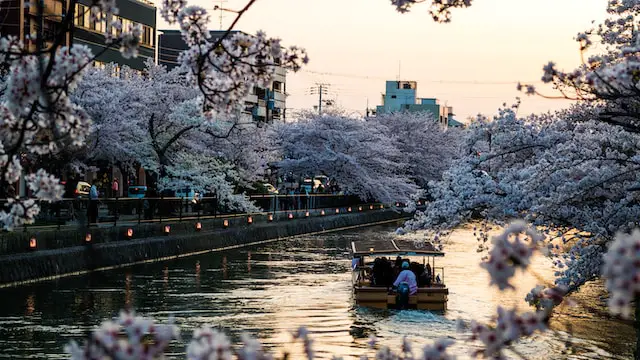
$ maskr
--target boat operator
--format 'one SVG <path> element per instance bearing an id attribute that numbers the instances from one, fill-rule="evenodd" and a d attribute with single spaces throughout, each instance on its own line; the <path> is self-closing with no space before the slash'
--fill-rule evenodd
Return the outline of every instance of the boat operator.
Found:
<path id="1" fill-rule="evenodd" d="M 417 293 L 418 288 L 415 274 L 410 269 L 410 265 L 408 261 L 404 261 L 402 264 L 402 270 L 393 284 L 393 287 L 396 288 L 400 284 L 404 282 L 408 284 L 411 296 Z"/>

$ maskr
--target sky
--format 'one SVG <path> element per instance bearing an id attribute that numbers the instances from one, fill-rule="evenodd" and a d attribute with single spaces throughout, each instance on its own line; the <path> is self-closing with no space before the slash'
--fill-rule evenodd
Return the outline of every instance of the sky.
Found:
<path id="1" fill-rule="evenodd" d="M 434 23 L 428 12 L 428 4 L 417 4 L 409 14 L 399 14 L 388 0 L 258 0 L 239 22 L 235 29 L 250 33 L 262 30 L 272 37 L 281 38 L 284 45 L 297 45 L 306 49 L 310 58 L 309 64 L 297 73 L 289 72 L 287 76 L 287 112 L 313 108 L 318 102 L 318 96 L 309 92 L 319 83 L 328 84 L 328 98 L 347 111 L 363 113 L 368 105 L 371 109 L 380 104 L 386 80 L 413 80 L 418 82 L 418 97 L 438 98 L 441 104 L 452 106 L 458 120 L 463 121 L 480 113 L 491 117 L 503 103 L 513 104 L 519 95 L 523 100 L 518 114 L 542 113 L 569 106 L 567 100 L 552 100 L 524 95 L 516 90 L 517 81 L 536 84 L 545 94 L 556 95 L 553 89 L 540 83 L 543 65 L 550 61 L 557 63 L 560 69 L 570 70 L 580 64 L 580 50 L 574 39 L 576 34 L 593 27 L 592 21 L 601 22 L 606 18 L 607 0 L 474 0 L 470 8 L 453 10 L 453 22 L 446 24 Z M 214 12 L 213 7 L 221 2 L 212 0 L 190 0 L 189 5 L 198 5 L 211 10 L 210 30 L 220 29 L 219 12 Z M 221 3 L 224 8 L 241 9 L 248 0 L 228 0 Z M 226 29 L 233 20 L 232 13 L 225 13 L 221 23 Z M 158 30 L 178 28 L 166 25 L 159 15 Z"/>

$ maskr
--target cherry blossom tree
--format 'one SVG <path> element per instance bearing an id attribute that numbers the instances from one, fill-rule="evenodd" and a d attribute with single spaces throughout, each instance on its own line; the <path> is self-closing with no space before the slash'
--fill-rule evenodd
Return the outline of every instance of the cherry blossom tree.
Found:
<path id="1" fill-rule="evenodd" d="M 374 125 L 362 120 L 341 116 L 325 115 L 323 116 L 312 116 L 294 123 L 277 124 L 274 131 L 276 135 L 275 141 L 281 152 L 281 159 L 275 165 L 285 173 L 291 172 L 298 175 L 307 175 L 324 174 L 331 178 L 335 179 L 344 192 L 356 195 L 363 199 L 375 199 L 386 202 L 409 201 L 409 196 L 419 189 L 408 177 L 408 163 L 387 133 L 381 131 L 381 126 Z"/>
<path id="2" fill-rule="evenodd" d="M 431 113 L 414 113 L 405 112 L 388 114 L 367 118 L 367 123 L 373 126 L 381 126 L 381 130 L 393 139 L 395 145 L 402 154 L 408 166 L 409 177 L 421 188 L 426 188 L 429 181 L 440 179 L 444 171 L 449 168 L 451 162 L 459 156 L 462 134 L 459 129 L 443 129 Z"/>
<path id="3" fill-rule="evenodd" d="M 640 68 L 640 38 L 638 34 L 637 25 L 640 6 L 636 1 L 620 0 L 608 1 L 607 11 L 610 17 L 596 27 L 579 34 L 576 38 L 581 53 L 582 65 L 571 71 L 560 71 L 554 62 L 550 62 L 543 67 L 542 81 L 553 85 L 559 91 L 557 95 L 544 94 L 537 91 L 533 85 L 519 84 L 517 88 L 531 95 L 537 94 L 544 97 L 577 100 L 600 105 L 598 120 L 621 127 L 632 132 L 640 132 L 640 112 L 638 112 L 638 100 L 640 96 L 637 73 Z M 594 43 L 598 43 L 605 49 L 604 53 L 589 55 Z"/>
<path id="4" fill-rule="evenodd" d="M 114 76 L 115 68 L 108 64 L 104 70 L 95 68 L 90 69 L 84 79 L 71 95 L 73 101 L 84 108 L 92 120 L 90 133 L 82 150 L 83 157 L 77 159 L 87 167 L 93 165 L 99 161 L 105 161 L 124 170 L 134 168 L 139 161 L 132 149 L 132 145 L 140 142 L 144 135 L 142 129 L 132 120 L 137 118 L 137 108 L 128 100 L 132 98 L 135 88 L 132 83 L 144 81 L 138 73 L 127 67 L 122 68 L 118 77 Z"/>
<path id="5" fill-rule="evenodd" d="M 74 93 L 77 103 L 82 105 L 94 119 L 87 147 L 85 162 L 88 167 L 100 159 L 129 168 L 138 163 L 155 176 L 159 190 L 174 190 L 190 188 L 201 193 L 216 193 L 219 203 L 233 210 L 246 211 L 257 211 L 256 207 L 244 196 L 234 194 L 234 185 L 242 181 L 235 164 L 231 146 L 224 147 L 221 142 L 241 123 L 221 120 L 210 121 L 202 115 L 198 90 L 184 81 L 178 71 L 168 72 L 163 68 L 149 63 L 147 70 L 143 76 L 125 67 L 120 71 L 120 77 L 114 77 L 109 68 L 105 70 L 93 70 Z M 245 132 L 235 131 L 233 137 L 242 138 Z M 219 139 L 218 144 L 212 143 L 211 139 Z"/>

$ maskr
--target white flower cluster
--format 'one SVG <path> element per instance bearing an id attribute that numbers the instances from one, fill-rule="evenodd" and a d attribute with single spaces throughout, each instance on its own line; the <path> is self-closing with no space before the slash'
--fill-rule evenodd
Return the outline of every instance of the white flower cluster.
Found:
<path id="1" fill-rule="evenodd" d="M 119 318 L 114 321 L 105 321 L 98 329 L 94 330 L 89 340 L 82 347 L 73 341 L 65 347 L 65 351 L 70 355 L 72 360 L 107 359 L 134 359 L 138 360 L 162 358 L 167 347 L 172 340 L 179 339 L 179 328 L 173 324 L 173 319 L 170 318 L 168 324 L 155 324 L 153 320 L 138 316 L 131 312 L 122 311 Z"/>
<path id="2" fill-rule="evenodd" d="M 197 6 L 187 6 L 177 13 L 177 20 L 180 26 L 183 38 L 188 46 L 198 46 L 206 43 L 210 36 L 207 26 L 207 24 L 210 20 L 208 13 L 204 8 Z"/>
<path id="3" fill-rule="evenodd" d="M 132 58 L 137 57 L 140 40 L 142 33 L 142 26 L 138 24 L 133 25 L 133 24 L 128 26 L 130 27 L 124 30 L 120 36 L 120 52 L 124 58 Z"/>
<path id="4" fill-rule="evenodd" d="M 164 20 L 170 24 L 174 24 L 178 19 L 178 14 L 187 4 L 186 0 L 163 0 L 160 12 Z"/>
<path id="5" fill-rule="evenodd" d="M 636 306 L 638 306 L 637 300 L 640 295 L 640 229 L 636 229 L 630 234 L 619 233 L 610 245 L 607 252 L 604 256 L 604 265 L 602 271 L 602 275 L 605 279 L 606 287 L 610 294 L 608 302 L 610 312 L 614 314 L 620 314 L 625 318 L 631 318 L 632 302 L 636 300 Z"/>
<path id="6" fill-rule="evenodd" d="M 36 203 L 34 199 L 29 199 L 19 200 L 12 198 L 8 198 L 8 205 L 10 209 L 8 213 L 4 208 L 0 213 L 0 224 L 2 224 L 6 230 L 11 231 L 16 228 L 26 224 L 30 224 L 34 222 L 36 217 L 40 212 L 40 208 Z"/>
<path id="7" fill-rule="evenodd" d="M 472 356 L 494 359 L 505 359 L 503 352 L 504 349 L 518 341 L 521 337 L 531 335 L 536 331 L 545 331 L 548 327 L 549 313 L 545 311 L 526 312 L 521 314 L 517 314 L 515 309 L 507 310 L 499 306 L 497 309 L 497 316 L 494 327 L 472 320 L 469 326 L 471 333 L 469 340 L 474 341 L 479 341 L 483 344 L 483 348 L 474 352 Z M 459 326 L 459 330 L 464 330 L 464 326 Z"/>
<path id="8" fill-rule="evenodd" d="M 151 319 L 137 316 L 132 312 L 122 311 L 118 320 L 103 322 L 101 326 L 93 331 L 88 341 L 82 346 L 73 340 L 64 348 L 73 360 L 104 359 L 132 360 L 157 359 L 163 358 L 170 341 L 179 340 L 179 330 L 171 317 L 166 325 L 157 324 Z M 242 345 L 234 346 L 225 334 L 206 325 L 195 330 L 191 342 L 187 345 L 186 356 L 187 360 L 274 360 L 273 354 L 265 351 L 259 340 L 245 333 L 241 335 Z M 405 336 L 401 348 L 401 356 L 384 345 L 376 352 L 375 359 L 386 360 L 454 360 L 454 356 L 447 354 L 447 349 L 455 342 L 451 339 L 439 338 L 432 344 L 424 346 L 418 356 L 414 356 L 411 345 Z M 314 359 L 313 343 L 306 328 L 301 327 L 292 333 L 294 341 L 300 340 L 304 347 L 304 351 L 308 360 Z M 372 349 L 377 343 L 374 336 L 369 344 Z M 361 360 L 367 360 L 368 356 L 362 355 Z M 288 358 L 289 353 L 284 353 L 284 359 Z M 341 359 L 334 355 L 332 359 Z"/>
<path id="9" fill-rule="evenodd" d="M 28 54 L 16 55 L 14 51 L 21 50 L 20 44 L 9 38 L 0 41 L 0 51 L 4 56 L 5 65 L 10 65 L 0 105 L 0 133 L 2 137 L 2 143 L 0 147 L 0 164 L 3 185 L 16 184 L 23 172 L 21 158 L 29 153 L 37 155 L 54 154 L 61 146 L 77 146 L 83 143 L 90 130 L 90 121 L 85 112 L 68 98 L 68 93 L 76 87 L 92 57 L 90 49 L 86 46 L 60 47 L 54 52 L 37 56 Z M 40 210 L 35 201 L 55 201 L 61 197 L 62 190 L 56 178 L 41 170 L 27 177 L 28 185 L 33 192 L 34 199 L 23 200 L 15 198 L 11 199 L 7 209 L 0 213 L 4 227 L 10 229 L 33 222 Z"/>
<path id="10" fill-rule="evenodd" d="M 28 186 L 32 191 L 35 197 L 42 201 L 50 202 L 54 202 L 62 199 L 64 191 L 63 187 L 55 176 L 48 174 L 44 169 L 40 169 L 34 174 L 30 174 L 26 179 Z"/>
<path id="11" fill-rule="evenodd" d="M 279 39 L 267 38 L 264 32 L 259 32 L 254 36 L 241 33 L 235 33 L 228 36 L 223 40 L 202 41 L 209 38 L 208 32 L 203 27 L 206 10 L 194 7 L 185 8 L 185 16 L 180 16 L 183 37 L 188 43 L 192 44 L 191 48 L 180 54 L 179 60 L 189 72 L 190 79 L 197 84 L 204 96 L 204 109 L 212 118 L 216 114 L 232 114 L 243 104 L 240 100 L 245 98 L 254 86 L 266 87 L 272 78 L 277 66 L 296 71 L 304 64 L 308 62 L 305 50 L 294 46 L 287 49 L 282 48 Z"/>
<path id="12" fill-rule="evenodd" d="M 538 310 L 544 310 L 550 312 L 554 307 L 558 305 L 563 301 L 567 291 L 566 287 L 560 286 L 550 288 L 540 285 L 534 288 L 526 295 L 525 299 L 530 305 L 534 306 Z"/>
<path id="13" fill-rule="evenodd" d="M 187 359 L 191 360 L 210 359 L 228 360 L 232 359 L 233 354 L 233 350 L 231 342 L 225 334 L 207 327 L 195 329 L 192 341 L 189 344 L 187 348 Z"/>
<path id="14" fill-rule="evenodd" d="M 516 267 L 526 270 L 530 263 L 530 258 L 539 243 L 545 238 L 536 231 L 529 227 L 522 221 L 516 221 L 509 225 L 502 234 L 493 237 L 492 241 L 493 247 L 489 252 L 489 259 L 480 265 L 489 272 L 491 280 L 490 284 L 496 284 L 501 290 L 514 287 L 508 282 L 515 274 Z M 522 233 L 526 233 L 527 237 L 522 237 Z"/>
<path id="15" fill-rule="evenodd" d="M 381 346 L 377 351 L 375 357 L 376 360 L 452 360 L 456 357 L 447 353 L 447 348 L 451 346 L 454 342 L 453 340 L 446 338 L 439 338 L 435 340 L 433 344 L 425 345 L 420 353 L 416 357 L 413 353 L 411 344 L 406 337 L 403 337 L 400 353 L 397 353 L 387 346 Z M 368 343 L 370 348 L 374 348 L 377 343 L 377 339 L 372 336 Z M 363 360 L 367 360 L 368 356 L 364 355 L 359 359 Z"/>

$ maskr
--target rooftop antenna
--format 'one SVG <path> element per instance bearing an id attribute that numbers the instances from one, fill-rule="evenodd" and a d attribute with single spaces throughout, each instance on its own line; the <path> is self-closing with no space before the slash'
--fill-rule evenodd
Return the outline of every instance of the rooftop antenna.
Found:
<path id="1" fill-rule="evenodd" d="M 224 15 L 223 14 L 224 10 L 223 7 L 224 3 L 226 3 L 229 1 L 227 0 L 216 0 L 217 3 L 219 3 L 219 5 L 215 7 L 220 10 L 219 19 L 219 29 L 222 30 L 223 30 L 222 24 Z"/>

